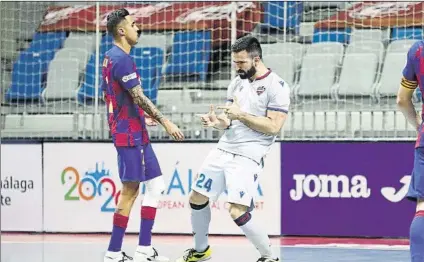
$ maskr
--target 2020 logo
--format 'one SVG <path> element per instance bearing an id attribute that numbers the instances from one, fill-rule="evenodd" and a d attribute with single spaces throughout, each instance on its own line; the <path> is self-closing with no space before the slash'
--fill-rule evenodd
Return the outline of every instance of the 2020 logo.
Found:
<path id="1" fill-rule="evenodd" d="M 101 212 L 114 212 L 120 196 L 121 191 L 116 192 L 116 186 L 114 182 L 110 177 L 110 172 L 104 169 L 104 165 L 100 171 L 99 168 L 98 163 L 96 163 L 96 169 L 92 172 L 86 172 L 83 178 L 80 180 L 81 177 L 78 171 L 73 167 L 68 167 L 63 170 L 61 174 L 61 184 L 68 188 L 64 196 L 65 201 L 77 201 L 81 200 L 90 201 L 94 199 L 97 195 L 102 196 L 106 195 L 107 197 L 101 208 Z M 115 205 L 112 205 L 114 201 Z"/>

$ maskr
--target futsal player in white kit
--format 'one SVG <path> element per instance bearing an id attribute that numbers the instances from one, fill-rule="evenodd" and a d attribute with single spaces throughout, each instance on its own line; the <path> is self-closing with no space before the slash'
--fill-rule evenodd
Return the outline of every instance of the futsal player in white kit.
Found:
<path id="1" fill-rule="evenodd" d="M 230 216 L 256 248 L 261 256 L 256 262 L 272 262 L 280 260 L 272 254 L 270 240 L 266 232 L 262 229 L 261 224 L 268 221 L 258 221 L 255 216 L 250 213 L 253 209 L 253 198 L 257 191 L 260 174 L 264 164 L 263 159 L 274 142 L 286 119 L 290 103 L 290 88 L 286 82 L 275 73 L 266 67 L 262 60 L 262 51 L 259 41 L 251 36 L 246 36 L 237 40 L 232 47 L 232 56 L 238 75 L 229 85 L 227 95 L 227 105 L 216 107 L 223 110 L 222 114 L 216 115 L 212 104 L 208 114 L 200 115 L 203 126 L 226 130 L 215 148 L 208 155 L 202 165 L 193 184 L 189 201 L 191 208 L 191 219 L 195 245 L 193 249 L 188 249 L 176 262 L 192 262 L 205 261 L 211 258 L 211 249 L 208 243 L 208 233 L 211 216 L 209 201 L 216 201 L 221 193 L 227 190 Z"/>

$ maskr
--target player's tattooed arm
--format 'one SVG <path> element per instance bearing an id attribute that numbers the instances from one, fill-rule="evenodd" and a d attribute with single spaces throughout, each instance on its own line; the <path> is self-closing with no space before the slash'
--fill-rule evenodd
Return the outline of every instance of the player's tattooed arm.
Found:
<path id="1" fill-rule="evenodd" d="M 163 125 L 166 119 L 163 115 L 156 107 L 151 101 L 149 98 L 144 95 L 142 87 L 138 85 L 129 90 L 134 102 L 138 105 L 151 117 L 155 120 Z"/>
<path id="2" fill-rule="evenodd" d="M 142 87 L 138 85 L 129 90 L 134 102 L 138 105 L 152 118 L 163 126 L 168 134 L 176 140 L 181 142 L 184 138 L 184 135 L 177 125 L 176 125 L 166 118 L 164 116 L 156 107 L 149 98 L 144 95 Z"/>

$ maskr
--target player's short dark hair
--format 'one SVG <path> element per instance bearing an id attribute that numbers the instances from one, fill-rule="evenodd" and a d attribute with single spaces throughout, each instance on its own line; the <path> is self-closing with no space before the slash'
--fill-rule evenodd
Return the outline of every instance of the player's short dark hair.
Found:
<path id="1" fill-rule="evenodd" d="M 242 52 L 240 51 L 245 51 L 253 58 L 257 56 L 259 56 L 262 60 L 262 51 L 261 46 L 257 38 L 253 37 L 254 36 L 247 35 L 236 40 L 236 41 L 231 47 L 231 51 L 235 53 Z"/>
<path id="2" fill-rule="evenodd" d="M 118 35 L 117 34 L 117 28 L 120 23 L 124 20 L 125 20 L 125 17 L 129 15 L 129 11 L 124 8 L 121 8 L 110 13 L 107 17 L 107 28 L 108 32 L 114 36 Z"/>

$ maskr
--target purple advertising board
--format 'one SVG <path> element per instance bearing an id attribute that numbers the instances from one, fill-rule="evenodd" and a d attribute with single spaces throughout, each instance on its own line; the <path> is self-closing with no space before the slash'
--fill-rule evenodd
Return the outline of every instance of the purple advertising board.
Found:
<path id="1" fill-rule="evenodd" d="M 415 203 L 405 199 L 413 166 L 414 148 L 414 142 L 282 142 L 281 146 L 282 194 L 282 235 L 321 236 L 380 237 L 408 237 L 410 224 L 415 212 Z"/>

